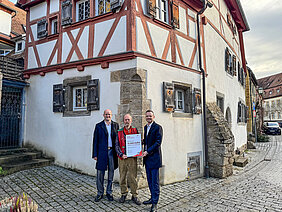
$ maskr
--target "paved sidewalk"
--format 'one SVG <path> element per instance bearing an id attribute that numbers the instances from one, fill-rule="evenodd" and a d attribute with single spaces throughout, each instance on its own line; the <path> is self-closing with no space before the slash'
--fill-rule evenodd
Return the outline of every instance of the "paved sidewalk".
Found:
<path id="1" fill-rule="evenodd" d="M 282 211 L 282 205 L 281 168 L 281 160 L 273 167 L 267 166 L 263 163 L 269 163 L 268 156 L 273 162 L 276 157 L 281 156 L 281 139 L 267 143 L 260 144 L 258 149 L 249 151 L 247 155 L 250 159 L 250 164 L 243 168 L 235 168 L 234 176 L 223 180 L 211 178 L 207 179 L 199 179 L 166 185 L 161 187 L 161 191 L 160 200 L 158 205 L 159 211 Z M 150 207 L 145 205 L 137 206 L 130 200 L 131 196 L 129 194 L 127 201 L 123 204 L 117 202 L 120 195 L 120 190 L 119 185 L 115 182 L 113 194 L 116 201 L 110 202 L 105 198 L 97 203 L 93 201 L 96 195 L 96 178 L 91 176 L 84 175 L 56 166 L 47 167 L 22 171 L 5 177 L 0 179 L 0 199 L 18 194 L 24 192 L 39 204 L 39 211 L 149 211 Z M 143 201 L 149 199 L 149 189 L 139 189 L 139 198 Z M 269 171 L 277 173 L 272 177 Z M 262 178 L 257 175 L 261 173 L 262 170 Z"/>

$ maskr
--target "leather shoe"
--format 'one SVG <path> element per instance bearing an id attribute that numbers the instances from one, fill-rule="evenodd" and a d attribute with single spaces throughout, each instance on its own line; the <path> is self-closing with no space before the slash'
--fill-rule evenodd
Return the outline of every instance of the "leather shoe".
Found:
<path id="1" fill-rule="evenodd" d="M 141 205 L 141 203 L 137 197 L 132 196 L 132 201 L 137 205 Z"/>
<path id="2" fill-rule="evenodd" d="M 109 194 L 106 194 L 106 196 L 109 201 L 113 201 L 113 195 Z"/>
<path id="3" fill-rule="evenodd" d="M 148 205 L 148 204 L 152 204 L 152 200 L 150 199 L 148 200 L 143 202 L 143 204 Z"/>
<path id="4" fill-rule="evenodd" d="M 97 195 L 95 198 L 95 202 L 99 202 L 103 197 L 103 195 Z"/>
<path id="5" fill-rule="evenodd" d="M 126 195 L 122 195 L 119 200 L 120 203 L 124 203 L 126 198 Z"/>
<path id="6" fill-rule="evenodd" d="M 157 204 L 152 204 L 150 212 L 156 212 L 157 210 Z"/>

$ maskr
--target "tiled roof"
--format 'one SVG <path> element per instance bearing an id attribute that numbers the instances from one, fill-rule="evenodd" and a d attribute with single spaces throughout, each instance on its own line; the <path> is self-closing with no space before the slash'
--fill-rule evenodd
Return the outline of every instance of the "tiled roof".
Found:
<path id="1" fill-rule="evenodd" d="M 282 96 L 282 73 L 280 73 L 278 74 L 266 77 L 259 79 L 258 78 L 258 83 L 259 87 L 262 87 L 264 91 L 264 99 L 268 99 L 270 98 Z"/>
<path id="2" fill-rule="evenodd" d="M 1 3 L 5 5 L 10 8 L 11 8 L 17 12 L 15 17 L 12 18 L 11 35 L 11 37 L 14 37 L 18 35 L 25 34 L 25 32 L 23 28 L 23 26 L 26 26 L 26 12 L 23 10 L 15 6 L 14 3 L 13 3 L 8 0 L 0 0 L 0 4 Z"/>

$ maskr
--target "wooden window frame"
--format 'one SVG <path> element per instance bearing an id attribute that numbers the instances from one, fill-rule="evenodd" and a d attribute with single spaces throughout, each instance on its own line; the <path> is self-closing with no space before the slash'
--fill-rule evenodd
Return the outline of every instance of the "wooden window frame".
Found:
<path id="1" fill-rule="evenodd" d="M 182 89 L 177 88 L 176 90 L 175 88 L 175 111 L 178 112 L 183 112 L 184 114 L 185 110 L 184 104 L 185 96 L 185 91 Z M 182 108 L 181 110 L 178 106 L 180 101 L 182 101 Z M 181 93 L 181 96 L 182 100 L 179 99 L 179 95 L 177 94 Z"/>
<path id="2" fill-rule="evenodd" d="M 87 109 L 87 86 L 76 86 L 72 87 L 73 91 L 72 90 L 73 96 L 73 111 L 86 111 Z M 86 99 L 85 106 L 77 107 L 76 104 L 76 90 L 78 90 L 78 89 L 82 90 L 82 97 L 81 97 L 84 101 L 85 97 L 84 95 L 84 91 L 86 88 Z"/>
<path id="3" fill-rule="evenodd" d="M 85 20 L 90 18 L 91 16 L 91 0 L 80 0 L 75 2 L 75 8 L 74 6 L 75 12 L 75 18 L 76 22 L 84 21 Z M 83 4 L 82 3 L 84 4 L 84 12 L 83 17 L 84 15 L 83 19 L 79 20 L 79 4 Z M 89 13 L 87 19 L 85 16 L 85 2 L 89 2 Z"/>
<path id="4" fill-rule="evenodd" d="M 100 14 L 99 13 L 99 2 L 98 1 L 100 0 L 95 0 L 94 7 L 94 12 L 95 10 L 94 15 L 94 16 L 98 16 L 103 15 L 107 13 L 110 13 L 111 12 L 111 9 L 110 10 L 110 11 L 105 11 L 106 5 L 105 6 L 107 0 L 102 0 L 104 4 L 104 12 Z M 109 0 L 110 8 L 111 8 L 111 2 Z"/>
<path id="5" fill-rule="evenodd" d="M 156 16 L 155 18 L 167 24 L 169 24 L 169 10 L 168 12 L 169 4 L 169 0 L 156 0 Z M 162 4 L 164 3 L 165 5 Z"/>
<path id="6" fill-rule="evenodd" d="M 59 33 L 59 15 L 57 14 L 58 15 L 51 16 L 48 21 L 48 34 L 49 36 L 54 35 L 60 34 Z M 56 20 L 57 20 L 57 33 L 54 33 L 53 30 L 53 21 Z"/>
<path id="7" fill-rule="evenodd" d="M 177 102 L 175 101 L 175 113 L 173 114 L 178 114 L 176 113 L 183 114 L 188 114 L 192 115 L 193 113 L 193 109 L 192 92 L 192 85 L 190 84 L 175 82 L 173 82 L 174 92 L 174 100 L 177 100 L 176 99 L 177 91 L 182 91 L 183 93 L 183 109 L 178 109 L 176 104 Z"/>
<path id="8" fill-rule="evenodd" d="M 65 89 L 65 109 L 63 115 L 64 117 L 83 116 L 89 116 L 91 115 L 91 111 L 86 110 L 88 109 L 82 110 L 74 110 L 74 105 L 73 107 L 74 100 L 74 96 L 73 92 L 74 88 L 79 87 L 87 87 L 87 81 L 91 80 L 91 76 L 86 76 L 82 77 L 75 77 L 66 79 L 63 81 L 63 85 Z"/>

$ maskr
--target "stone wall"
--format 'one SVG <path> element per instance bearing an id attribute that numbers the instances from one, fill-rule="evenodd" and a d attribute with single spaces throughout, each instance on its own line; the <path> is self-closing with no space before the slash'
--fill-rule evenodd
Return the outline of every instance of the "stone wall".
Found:
<path id="1" fill-rule="evenodd" d="M 210 170 L 210 177 L 225 178 L 233 174 L 233 160 L 235 143 L 234 142 L 234 137 L 230 128 L 222 112 L 218 106 L 214 103 L 207 103 L 207 125 L 208 147 L 208 158 Z"/>
<path id="2" fill-rule="evenodd" d="M 118 107 L 118 112 L 119 116 L 115 118 L 123 127 L 123 116 L 128 113 L 132 115 L 133 121 L 132 125 L 136 127 L 143 138 L 143 126 L 146 124 L 145 115 L 146 110 L 150 109 L 150 100 L 147 99 L 146 94 L 146 70 L 141 69 L 137 68 L 131 68 L 133 69 L 128 69 L 116 71 L 111 73 L 111 82 L 121 82 L 120 89 L 120 104 Z M 139 187 L 147 186 L 145 170 L 142 163 L 142 158 L 138 158 L 138 181 Z"/>

